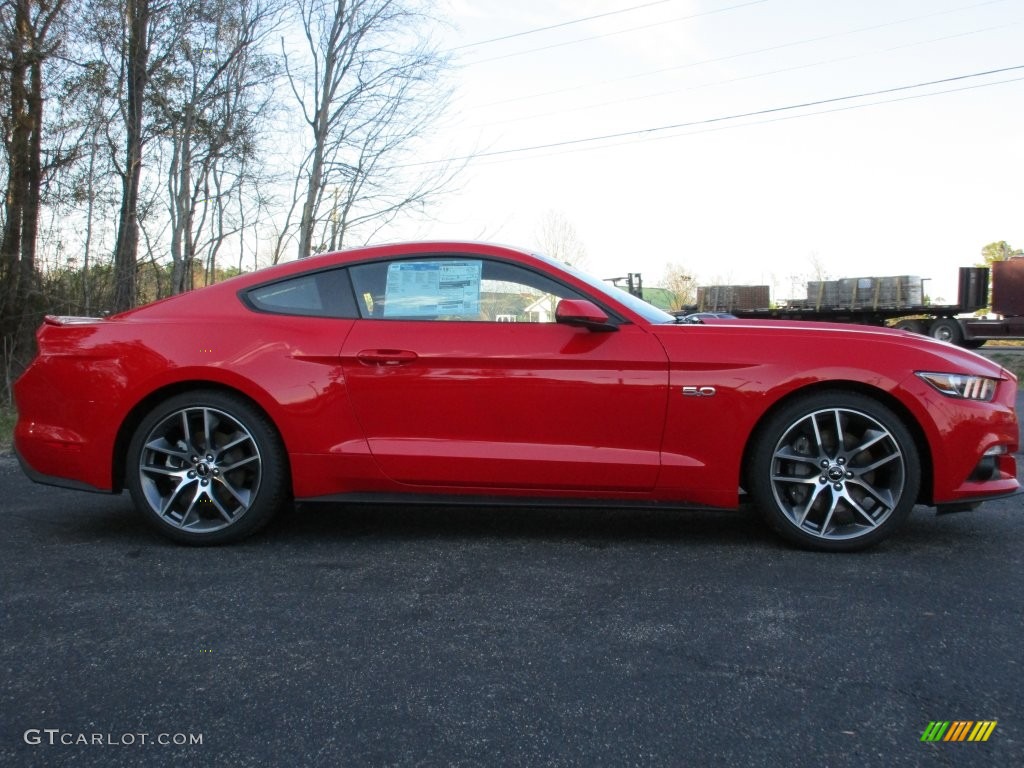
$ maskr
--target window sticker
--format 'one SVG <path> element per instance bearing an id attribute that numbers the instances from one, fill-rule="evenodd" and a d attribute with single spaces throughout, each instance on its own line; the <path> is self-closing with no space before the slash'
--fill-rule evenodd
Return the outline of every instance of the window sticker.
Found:
<path id="1" fill-rule="evenodd" d="M 461 260 L 457 261 L 399 262 L 389 264 L 385 292 L 384 317 L 412 317 L 433 318 L 451 316 L 477 315 L 480 309 L 481 261 Z"/>

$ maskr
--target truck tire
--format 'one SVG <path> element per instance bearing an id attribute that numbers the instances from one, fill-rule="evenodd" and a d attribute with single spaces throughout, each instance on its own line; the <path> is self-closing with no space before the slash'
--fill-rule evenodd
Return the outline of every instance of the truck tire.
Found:
<path id="1" fill-rule="evenodd" d="M 929 329 L 929 335 L 936 339 L 960 346 L 964 340 L 962 327 L 956 319 L 948 318 L 942 318 L 934 322 Z"/>
<path id="2" fill-rule="evenodd" d="M 898 321 L 893 327 L 894 328 L 924 335 L 927 331 L 927 325 L 925 320 L 917 319 L 906 319 Z"/>

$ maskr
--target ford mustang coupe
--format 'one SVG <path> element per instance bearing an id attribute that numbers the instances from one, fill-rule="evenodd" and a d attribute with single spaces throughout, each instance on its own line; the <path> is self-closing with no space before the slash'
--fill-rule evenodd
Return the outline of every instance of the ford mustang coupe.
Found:
<path id="1" fill-rule="evenodd" d="M 851 550 L 873 545 L 894 531 L 918 502 L 950 511 L 1018 492 L 1015 457 L 1019 439 L 1013 374 L 971 352 L 908 332 L 826 324 L 716 320 L 689 325 L 613 287 L 545 257 L 496 245 L 440 242 L 366 247 L 279 265 L 103 319 L 48 316 L 38 333 L 38 355 L 14 386 L 19 413 L 14 448 L 32 480 L 85 490 L 118 493 L 126 486 L 141 514 L 163 534 L 186 544 L 222 544 L 252 534 L 291 500 L 510 503 L 731 508 L 749 500 L 779 534 L 801 546 L 825 550 Z"/>

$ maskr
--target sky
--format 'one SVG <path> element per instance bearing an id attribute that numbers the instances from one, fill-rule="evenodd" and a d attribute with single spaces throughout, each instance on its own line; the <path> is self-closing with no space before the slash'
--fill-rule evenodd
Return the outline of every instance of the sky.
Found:
<path id="1" fill-rule="evenodd" d="M 669 263 L 681 265 L 703 283 L 769 284 L 776 299 L 802 296 L 806 279 L 893 275 L 921 275 L 932 300 L 955 302 L 956 268 L 978 262 L 982 246 L 997 239 L 1024 246 L 1024 0 L 489 0 L 442 0 L 439 12 L 448 22 L 440 42 L 454 60 L 452 108 L 423 153 L 423 162 L 474 155 L 458 178 L 458 189 L 441 200 L 428 220 L 410 222 L 388 233 L 392 239 L 473 239 L 536 248 L 542 220 L 552 213 L 572 225 L 587 253 L 586 270 L 602 278 L 640 271 L 646 284 L 657 284 Z"/>

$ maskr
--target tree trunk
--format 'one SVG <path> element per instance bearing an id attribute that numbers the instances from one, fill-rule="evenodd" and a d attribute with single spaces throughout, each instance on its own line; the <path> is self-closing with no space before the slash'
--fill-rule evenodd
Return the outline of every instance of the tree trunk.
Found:
<path id="1" fill-rule="evenodd" d="M 30 67 L 30 89 L 27 96 L 29 132 L 28 141 L 28 154 L 24 161 L 28 167 L 27 192 L 25 200 L 21 236 L 21 273 L 19 283 L 19 294 L 24 306 L 28 309 L 28 302 L 37 290 L 36 250 L 42 189 L 42 155 L 43 99 L 42 61 L 36 55 Z"/>
<path id="2" fill-rule="evenodd" d="M 8 172 L 3 235 L 0 239 L 0 273 L 6 285 L 0 296 L 0 333 L 11 338 L 15 348 L 31 347 L 33 330 L 37 320 L 31 303 L 37 287 L 36 244 L 42 187 L 43 66 L 45 58 L 42 48 L 46 25 L 36 28 L 32 15 L 33 1 L 16 0 L 13 33 L 7 43 L 10 103 L 8 108 L 9 134 L 7 138 Z M 60 12 L 60 3 L 51 12 Z"/>
<path id="3" fill-rule="evenodd" d="M 299 233 L 298 258 L 306 258 L 312 254 L 312 239 L 315 222 L 315 212 L 321 187 L 322 170 L 322 153 L 318 147 L 315 151 L 310 175 L 308 181 L 300 222 Z"/>
<path id="4" fill-rule="evenodd" d="M 30 120 L 26 83 L 28 72 L 25 36 L 28 24 L 28 0 L 20 0 L 16 8 L 14 33 L 8 42 L 10 103 L 9 108 L 10 133 L 7 139 L 8 176 L 5 200 L 5 216 L 2 240 L 0 240 L 0 275 L 5 279 L 0 304 L 0 330 L 5 336 L 17 334 L 22 311 L 21 302 L 22 291 L 21 282 L 22 271 L 21 258 L 22 236 L 26 202 L 29 188 L 29 167 L 26 161 L 30 145 Z"/>
<path id="5" fill-rule="evenodd" d="M 126 0 L 126 16 L 128 31 L 126 146 L 126 160 L 122 181 L 123 192 L 114 257 L 114 311 L 123 311 L 133 307 L 136 301 L 137 257 L 139 236 L 138 209 L 144 138 L 142 122 L 145 91 L 148 78 L 147 70 L 149 49 L 148 32 L 150 20 L 149 0 Z"/>

